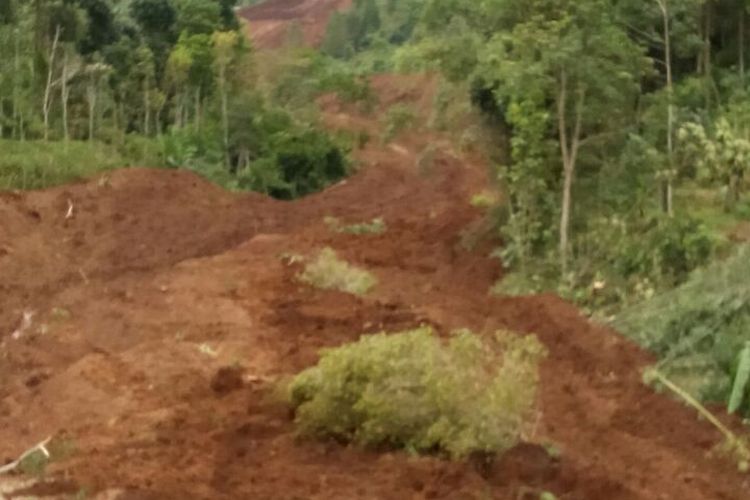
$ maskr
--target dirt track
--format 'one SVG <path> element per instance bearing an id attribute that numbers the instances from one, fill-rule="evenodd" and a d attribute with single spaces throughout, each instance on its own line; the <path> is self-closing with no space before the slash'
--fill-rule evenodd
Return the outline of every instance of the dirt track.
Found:
<path id="1" fill-rule="evenodd" d="M 443 139 L 426 131 L 416 131 L 385 147 L 375 141 L 358 155 L 364 168 L 345 182 L 303 200 L 285 204 L 256 195 L 231 195 L 186 172 L 139 169 L 123 170 L 89 182 L 38 192 L 0 194 L 0 431 L 0 460 L 9 460 L 48 435 L 68 435 L 77 452 L 51 467 L 49 493 L 74 493 L 85 485 L 93 498 L 166 499 L 517 499 L 522 488 L 553 491 L 562 500 L 746 499 L 750 481 L 725 460 L 708 456 L 719 435 L 689 410 L 643 386 L 639 373 L 650 357 L 609 330 L 591 325 L 570 305 L 553 296 L 495 299 L 486 292 L 501 271 L 484 246 L 468 252 L 460 242 L 464 230 L 481 226 L 481 214 L 469 206 L 469 198 L 487 184 L 482 166 L 457 157 Z M 361 333 L 408 328 L 427 322 L 443 332 L 462 326 L 485 332 L 500 328 L 537 333 L 551 351 L 542 371 L 540 418 L 533 441 L 556 445 L 562 458 L 552 459 L 537 445 L 523 445 L 481 475 L 474 466 L 394 453 L 374 454 L 327 443 L 296 442 L 288 411 L 273 398 L 267 381 L 315 363 L 318 349 L 356 339 Z M 380 286 L 364 299 L 311 289 L 295 282 L 299 268 L 280 258 L 285 254 L 306 254 L 326 245 L 378 275 Z M 429 92 L 407 93 L 404 88 L 430 89 L 430 79 L 379 77 L 373 85 L 384 100 L 429 100 Z M 384 217 L 389 230 L 382 236 L 351 236 L 332 233 L 322 221 L 327 214 L 355 222 Z M 329 100 L 323 100 L 328 125 L 376 128 L 374 120 Z M 421 174 L 414 164 L 427 143 L 439 146 L 431 173 Z M 12 337 L 25 311 L 35 311 L 31 327 Z"/>

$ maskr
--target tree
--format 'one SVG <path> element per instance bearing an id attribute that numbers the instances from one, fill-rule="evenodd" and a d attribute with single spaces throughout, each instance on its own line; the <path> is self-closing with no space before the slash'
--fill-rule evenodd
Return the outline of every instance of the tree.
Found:
<path id="1" fill-rule="evenodd" d="M 687 123 L 680 128 L 678 136 L 682 151 L 682 155 L 697 168 L 699 175 L 710 180 L 718 180 L 722 182 L 726 191 L 725 208 L 728 211 L 734 208 L 740 197 L 742 180 L 750 169 L 750 140 L 742 130 L 732 125 L 728 119 L 722 117 L 716 123 L 713 137 L 709 136 L 703 126 L 695 123 Z"/>
<path id="2" fill-rule="evenodd" d="M 151 113 L 153 102 L 152 94 L 156 84 L 156 71 L 153 53 L 147 46 L 141 44 L 135 52 L 134 71 L 134 77 L 139 81 L 139 85 L 142 93 L 143 121 L 142 131 L 146 136 L 150 135 Z"/>
<path id="3" fill-rule="evenodd" d="M 176 101 L 174 123 L 175 127 L 180 128 L 185 125 L 186 117 L 186 102 L 188 95 L 187 85 L 189 80 L 190 69 L 193 63 L 192 55 L 189 49 L 185 44 L 178 43 L 173 49 L 169 56 L 166 69 L 166 77 L 171 89 L 176 95 L 175 99 Z"/>
<path id="4" fill-rule="evenodd" d="M 70 44 L 62 44 L 61 49 L 62 54 L 61 75 L 58 81 L 60 85 L 60 93 L 62 109 L 63 137 L 66 142 L 70 139 L 68 106 L 70 97 L 71 84 L 78 75 L 82 64 L 80 57 Z"/>
<path id="5" fill-rule="evenodd" d="M 666 164 L 657 175 L 662 179 L 661 202 L 663 211 L 671 216 L 674 214 L 673 201 L 674 182 L 676 178 L 676 168 L 674 162 L 675 108 L 674 83 L 674 60 L 675 52 L 684 56 L 694 55 L 699 59 L 699 65 L 704 66 L 704 73 L 708 74 L 710 54 L 705 52 L 705 44 L 698 35 L 700 20 L 698 14 L 706 0 L 652 0 L 644 6 L 642 1 L 632 2 L 627 0 L 620 5 L 625 25 L 632 36 L 646 46 L 658 47 L 661 53 L 660 61 L 665 80 L 664 90 L 666 97 L 665 130 L 666 154 Z M 674 32 L 679 33 L 679 43 L 675 45 Z"/>
<path id="6" fill-rule="evenodd" d="M 349 58 L 353 52 L 353 48 L 350 42 L 349 27 L 346 16 L 338 11 L 332 14 L 328 24 L 326 34 L 321 46 L 322 52 L 336 58 L 343 59 Z"/>
<path id="7" fill-rule="evenodd" d="M 219 0 L 220 6 L 220 11 L 221 25 L 223 30 L 237 30 L 240 26 L 236 15 L 234 9 L 237 4 L 237 0 Z"/>
<path id="8" fill-rule="evenodd" d="M 215 32 L 212 38 L 214 53 L 214 58 L 221 103 L 221 117 L 223 141 L 226 167 L 230 167 L 229 145 L 228 92 L 227 71 L 234 57 L 238 44 L 238 36 L 236 32 L 232 31 L 226 32 Z"/>
<path id="9" fill-rule="evenodd" d="M 177 31 L 181 34 L 186 33 L 191 35 L 204 34 L 210 34 L 221 28 L 221 6 L 214 0 L 176 0 L 177 14 Z"/>
<path id="10" fill-rule="evenodd" d="M 130 9 L 132 18 L 136 21 L 141 35 L 154 55 L 157 79 L 160 80 L 172 47 L 176 41 L 178 33 L 176 31 L 177 12 L 171 0 L 133 0 Z"/>
<path id="11" fill-rule="evenodd" d="M 81 37 L 78 43 L 79 52 L 83 55 L 88 55 L 101 50 L 106 46 L 116 42 L 119 36 L 118 29 L 116 25 L 112 8 L 106 0 L 76 0 L 81 9 L 85 12 L 88 19 L 87 28 L 85 32 Z"/>
<path id="12" fill-rule="evenodd" d="M 88 108 L 88 140 L 92 141 L 94 137 L 94 130 L 97 104 L 99 100 L 100 89 L 103 81 L 107 75 L 111 72 L 111 67 L 101 62 L 93 62 L 86 65 L 83 70 L 85 76 L 86 88 L 85 97 Z M 144 133 L 148 134 L 147 129 Z"/>
<path id="13" fill-rule="evenodd" d="M 447 16 L 440 8 L 453 0 L 434 0 L 428 10 L 428 21 L 437 29 L 446 22 L 462 26 L 463 38 L 485 40 L 474 45 L 478 52 L 476 60 L 465 60 L 464 74 L 481 76 L 486 82 L 496 82 L 495 96 L 502 108 L 508 110 L 506 118 L 514 131 L 513 161 L 516 178 L 523 177 L 518 170 L 530 170 L 535 178 L 540 176 L 539 167 L 546 164 L 551 151 L 546 144 L 554 136 L 561 168 L 558 248 L 561 269 L 564 274 L 569 267 L 571 213 L 573 204 L 573 184 L 582 149 L 585 145 L 618 133 L 617 119 L 633 107 L 640 71 L 644 62 L 643 54 L 617 23 L 607 0 L 563 0 L 551 3 L 545 0 L 494 0 L 475 7 L 453 4 L 459 16 Z"/>
<path id="14" fill-rule="evenodd" d="M 48 54 L 47 63 L 48 68 L 42 108 L 44 124 L 44 139 L 46 142 L 49 138 L 49 116 L 51 108 L 52 90 L 54 84 L 53 77 L 54 75 L 55 61 L 58 54 L 58 46 L 62 29 L 58 24 L 55 30 L 53 41 Z"/>

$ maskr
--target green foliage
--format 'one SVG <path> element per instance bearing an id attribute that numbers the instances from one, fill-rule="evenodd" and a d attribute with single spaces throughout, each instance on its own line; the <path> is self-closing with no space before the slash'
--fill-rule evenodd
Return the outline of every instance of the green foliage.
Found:
<path id="1" fill-rule="evenodd" d="M 30 141 L 24 142 L 0 139 L 0 189 L 37 189 L 71 182 L 93 176 L 97 173 L 126 166 L 140 164 L 136 161 L 131 161 L 114 147 L 102 144 L 73 141 L 67 143 L 55 142 Z"/>
<path id="2" fill-rule="evenodd" d="M 726 208 L 731 209 L 739 200 L 742 180 L 750 169 L 750 140 L 743 131 L 733 127 L 727 119 L 722 117 L 716 121 L 713 137 L 709 137 L 704 128 L 696 123 L 688 123 L 682 126 L 678 133 L 682 148 L 681 152 L 685 162 L 696 170 L 699 177 L 721 182 L 726 190 Z"/>
<path id="3" fill-rule="evenodd" d="M 96 167 L 88 164 L 102 155 L 82 154 L 82 146 L 71 141 L 68 145 L 44 146 L 29 159 L 19 159 L 9 145 L 3 168 L 2 182 L 9 186 L 38 187 L 74 179 L 91 172 L 136 163 L 144 165 L 183 167 L 196 171 L 227 188 L 259 190 L 281 198 L 294 198 L 322 188 L 347 174 L 347 163 L 341 148 L 313 123 L 315 116 L 305 116 L 295 107 L 293 116 L 269 102 L 269 96 L 255 90 L 254 57 L 233 13 L 234 0 L 132 0 L 115 4 L 107 0 L 85 0 L 25 2 L 9 0 L 2 17 L 18 26 L 0 25 L 0 140 L 71 139 L 100 140 L 114 146 L 90 145 L 92 151 L 115 149 L 118 154 L 109 154 Z M 366 101 L 370 95 L 366 80 L 348 69 L 323 63 L 327 58 L 316 55 L 284 84 L 274 84 L 274 93 L 294 94 L 309 109 L 314 108 L 314 93 L 334 90 L 350 101 Z M 300 92 L 297 82 L 312 78 L 311 93 Z M 39 165 L 47 150 L 54 151 L 43 168 Z M 85 156 L 80 165 L 67 166 L 68 161 Z"/>
<path id="4" fill-rule="evenodd" d="M 636 275 L 649 277 L 656 281 L 667 280 L 669 285 L 681 283 L 691 271 L 705 264 L 712 255 L 715 244 L 705 227 L 693 218 L 686 217 L 662 218 L 625 229 L 630 233 L 622 244 L 610 248 L 614 253 L 612 257 L 614 270 L 626 278 Z"/>
<path id="5" fill-rule="evenodd" d="M 466 330 L 456 332 L 445 343 L 427 326 L 418 329 L 391 335 L 383 334 L 362 337 L 358 342 L 323 352 L 319 364 L 297 375 L 290 386 L 290 399 L 296 410 L 296 423 L 301 434 L 321 438 L 328 437 L 369 447 L 393 447 L 419 453 L 444 453 L 456 459 L 476 453 L 501 453 L 517 443 L 524 423 L 534 405 L 538 380 L 537 364 L 544 355 L 544 348 L 534 336 L 523 337 L 502 331 L 486 341 Z"/>
<path id="6" fill-rule="evenodd" d="M 215 0 L 175 0 L 177 11 L 177 21 L 176 28 L 179 33 L 187 33 L 191 35 L 198 34 L 210 34 L 221 29 L 221 6 Z"/>
<path id="7" fill-rule="evenodd" d="M 732 387 L 732 391 L 729 399 L 728 408 L 729 413 L 734 413 L 741 407 L 750 387 L 750 341 L 747 341 L 744 347 L 738 356 L 737 366 Z"/>
<path id="8" fill-rule="evenodd" d="M 387 230 L 387 226 L 384 220 L 379 217 L 374 219 L 368 223 L 367 222 L 351 224 L 342 224 L 338 218 L 332 217 L 326 217 L 325 220 L 326 225 L 333 231 L 339 233 L 343 233 L 357 235 L 365 235 L 370 234 L 379 235 L 385 233 Z"/>
<path id="9" fill-rule="evenodd" d="M 339 59 L 348 59 L 357 51 L 364 49 L 371 43 L 371 38 L 381 27 L 380 9 L 376 0 L 355 0 L 352 8 L 345 12 L 335 12 L 331 15 L 321 49 L 326 54 Z"/>
<path id="10" fill-rule="evenodd" d="M 280 172 L 281 179 L 289 187 L 271 189 L 270 194 L 278 198 L 289 199 L 308 194 L 319 190 L 344 176 L 347 172 L 346 161 L 338 147 L 324 133 L 313 130 L 308 130 L 293 134 L 281 134 L 273 138 L 271 146 L 274 160 Z"/>
<path id="11" fill-rule="evenodd" d="M 242 108 L 235 110 L 239 114 L 230 116 L 230 123 L 245 124 L 240 132 L 230 134 L 230 154 L 245 159 L 245 165 L 233 171 L 224 166 L 224 154 L 219 131 L 217 127 L 198 130 L 193 128 L 173 129 L 162 137 L 163 155 L 168 165 L 193 170 L 212 181 L 229 189 L 254 190 L 282 199 L 291 199 L 320 190 L 344 177 L 348 172 L 347 161 L 340 147 L 326 134 L 318 130 L 298 125 L 281 109 L 265 109 L 261 107 L 252 115 L 242 114 Z"/>
<path id="12" fill-rule="evenodd" d="M 470 202 L 471 206 L 476 207 L 474 208 L 488 209 L 496 205 L 497 201 L 497 194 L 487 191 L 483 191 L 472 195 Z"/>
<path id="13" fill-rule="evenodd" d="M 743 246 L 731 257 L 694 272 L 683 285 L 654 297 L 646 302 L 627 308 L 618 315 L 614 323 L 616 328 L 659 355 L 661 370 L 677 381 L 692 394 L 702 400 L 725 401 L 729 399 L 733 383 L 742 383 L 737 377 L 738 354 L 750 337 L 750 289 L 747 285 L 750 274 L 750 247 Z"/>
<path id="14" fill-rule="evenodd" d="M 27 456 L 18 464 L 18 470 L 27 475 L 41 478 L 45 475 L 47 467 L 53 462 L 63 460 L 73 455 L 76 451 L 76 445 L 71 439 L 62 437 L 53 439 L 46 445 L 44 450 L 38 449 Z"/>
<path id="15" fill-rule="evenodd" d="M 373 93 L 368 79 L 364 77 L 358 76 L 352 71 L 337 65 L 332 64 L 325 66 L 319 77 L 317 88 L 319 92 L 335 92 L 343 101 L 353 103 L 360 102 L 372 106 L 376 98 Z"/>
<path id="16" fill-rule="evenodd" d="M 336 290 L 357 295 L 363 295 L 369 292 L 377 283 L 377 279 L 367 271 L 356 267 L 340 259 L 334 250 L 330 248 L 323 248 L 312 261 L 307 263 L 304 270 L 299 276 L 300 281 L 321 289 Z"/>
<path id="17" fill-rule="evenodd" d="M 704 224 L 693 218 L 685 216 L 672 218 L 659 216 L 648 219 L 623 219 L 616 217 L 592 217 L 586 230 L 573 241 L 577 268 L 561 280 L 558 274 L 554 255 L 536 257 L 523 267 L 516 267 L 492 288 L 494 293 L 505 295 L 524 295 L 549 291 L 553 291 L 591 312 L 609 314 L 631 304 L 652 297 L 655 293 L 669 289 L 684 282 L 692 271 L 706 264 L 715 253 L 717 241 Z M 498 254 L 503 257 L 508 254 L 506 248 Z"/>
<path id="18" fill-rule="evenodd" d="M 392 141 L 398 134 L 416 124 L 417 118 L 414 110 L 411 106 L 404 104 L 395 104 L 389 108 L 386 113 L 384 121 L 383 142 L 387 143 Z"/>
<path id="19" fill-rule="evenodd" d="M 349 26 L 346 16 L 340 12 L 337 11 L 332 14 L 328 24 L 326 34 L 321 46 L 322 52 L 334 58 L 343 59 L 349 58 L 353 53 L 353 47 L 350 39 Z"/>

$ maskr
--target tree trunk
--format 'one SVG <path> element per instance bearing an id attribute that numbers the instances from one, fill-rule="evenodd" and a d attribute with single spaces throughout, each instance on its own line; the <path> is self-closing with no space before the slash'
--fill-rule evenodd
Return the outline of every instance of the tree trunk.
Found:
<path id="1" fill-rule="evenodd" d="M 745 82 L 745 56 L 744 52 L 745 36 L 745 8 L 743 3 L 740 7 L 738 33 L 738 42 L 739 64 L 739 71 L 741 84 L 744 89 Z"/>
<path id="2" fill-rule="evenodd" d="M 177 98 L 177 106 L 175 110 L 175 120 L 174 125 L 176 129 L 182 128 L 183 122 L 183 113 L 184 97 L 181 93 Z"/>
<path id="3" fill-rule="evenodd" d="M 220 69 L 219 82 L 219 87 L 221 95 L 222 117 L 223 141 L 225 156 L 225 160 L 227 168 L 231 167 L 230 163 L 229 148 L 229 135 L 228 112 L 228 102 L 226 86 L 226 68 L 223 64 Z"/>
<path id="4" fill-rule="evenodd" d="M 706 2 L 704 5 L 705 11 L 705 19 L 704 38 L 703 49 L 705 54 L 704 59 L 705 94 L 705 105 L 706 109 L 710 109 L 711 105 L 712 69 L 712 55 L 711 36 L 713 27 L 712 20 L 712 11 L 710 2 Z"/>
<path id="5" fill-rule="evenodd" d="M 567 108 L 568 90 L 567 71 L 563 69 L 560 76 L 560 88 L 558 98 L 558 120 L 559 138 L 563 167 L 563 174 L 564 178 L 561 211 L 559 244 L 560 266 L 563 276 L 567 274 L 569 267 L 569 259 L 570 247 L 569 238 L 572 201 L 572 189 L 580 141 L 583 117 L 583 109 L 585 97 L 585 90 L 581 87 L 577 88 L 573 132 L 569 138 L 567 127 Z"/>
<path id="6" fill-rule="evenodd" d="M 97 87 L 94 82 L 89 82 L 89 85 L 87 89 L 88 113 L 88 140 L 92 142 L 94 135 L 95 118 L 97 99 L 98 101 L 98 91 Z"/>
<path id="7" fill-rule="evenodd" d="M 61 95 L 62 113 L 63 131 L 64 141 L 69 141 L 68 115 L 68 107 L 69 91 L 67 83 L 68 77 L 68 51 L 64 47 L 63 52 L 63 62 L 61 80 Z"/>
<path id="8" fill-rule="evenodd" d="M 61 31 L 60 25 L 57 25 L 53 42 L 48 59 L 48 72 L 43 101 L 44 140 L 48 142 L 49 136 L 49 116 L 51 105 L 51 92 L 53 81 L 54 62 Z"/>
<path id="9" fill-rule="evenodd" d="M 674 165 L 673 160 L 674 155 L 673 146 L 674 123 L 673 90 L 672 65 L 670 16 L 668 0 L 656 0 L 662 12 L 663 28 L 663 40 L 665 56 L 665 65 L 667 76 L 667 85 L 666 89 L 667 93 L 667 152 L 668 160 L 667 171 L 662 182 L 662 208 L 670 217 L 674 215 L 673 206 L 673 198 L 672 194 L 673 190 Z"/>
<path id="10" fill-rule="evenodd" d="M 151 121 L 150 110 L 151 107 L 150 102 L 150 97 L 148 85 L 148 81 L 146 79 L 144 82 L 144 121 L 143 128 L 145 137 L 150 135 L 150 119 Z"/>
<path id="11" fill-rule="evenodd" d="M 194 109 L 195 113 L 194 118 L 194 126 L 197 132 L 201 127 L 201 91 L 199 86 L 195 90 L 195 94 Z"/>
<path id="12" fill-rule="evenodd" d="M 13 120 L 12 135 L 13 138 L 20 138 L 20 126 L 19 121 L 20 111 L 20 107 L 18 91 L 19 86 L 18 82 L 18 78 L 20 70 L 20 59 L 19 55 L 20 49 L 20 38 L 18 28 L 14 30 L 15 39 L 14 42 L 14 62 L 13 66 L 14 70 L 13 79 L 12 104 L 12 122 Z"/>

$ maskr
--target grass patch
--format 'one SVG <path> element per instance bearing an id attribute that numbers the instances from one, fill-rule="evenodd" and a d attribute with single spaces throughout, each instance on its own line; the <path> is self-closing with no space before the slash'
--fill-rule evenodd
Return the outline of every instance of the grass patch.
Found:
<path id="1" fill-rule="evenodd" d="M 497 205 L 499 201 L 497 195 L 489 191 L 483 191 L 473 195 L 470 200 L 471 206 L 476 208 L 483 209 L 489 209 Z"/>
<path id="2" fill-rule="evenodd" d="M 370 291 L 377 283 L 377 279 L 370 273 L 365 270 L 356 267 L 339 258 L 335 251 L 330 248 L 324 248 L 314 259 L 306 265 L 304 270 L 299 276 L 300 280 L 317 288 L 329 290 L 336 290 L 357 295 L 363 295 Z"/>
<path id="3" fill-rule="evenodd" d="M 383 137 L 382 139 L 385 144 L 389 143 L 399 135 L 403 131 L 416 125 L 417 121 L 417 116 L 415 110 L 411 106 L 404 104 L 395 104 L 388 109 L 385 116 Z"/>
<path id="4" fill-rule="evenodd" d="M 337 217 L 325 217 L 324 222 L 333 232 L 357 235 L 363 235 L 372 234 L 377 235 L 385 233 L 387 230 L 387 226 L 383 218 L 375 218 L 370 222 L 350 224 L 343 224 Z"/>
<path id="5" fill-rule="evenodd" d="M 296 411 L 296 424 L 301 435 L 319 438 L 331 438 L 364 446 L 403 449 L 417 453 L 441 453 L 456 459 L 477 453 L 488 454 L 501 453 L 518 443 L 524 425 L 534 406 L 538 381 L 538 365 L 546 350 L 534 336 L 524 337 L 502 331 L 486 341 L 468 330 L 456 332 L 445 343 L 428 326 L 414 330 L 391 335 L 383 334 L 362 337 L 358 342 L 323 351 L 319 364 L 297 375 L 289 386 L 289 399 Z"/>
<path id="6" fill-rule="evenodd" d="M 27 141 L 0 140 L 0 189 L 39 189 L 71 182 L 88 177 L 100 172 L 126 166 L 127 162 L 116 148 L 99 143 L 72 141 L 67 143 L 61 142 Z"/>

